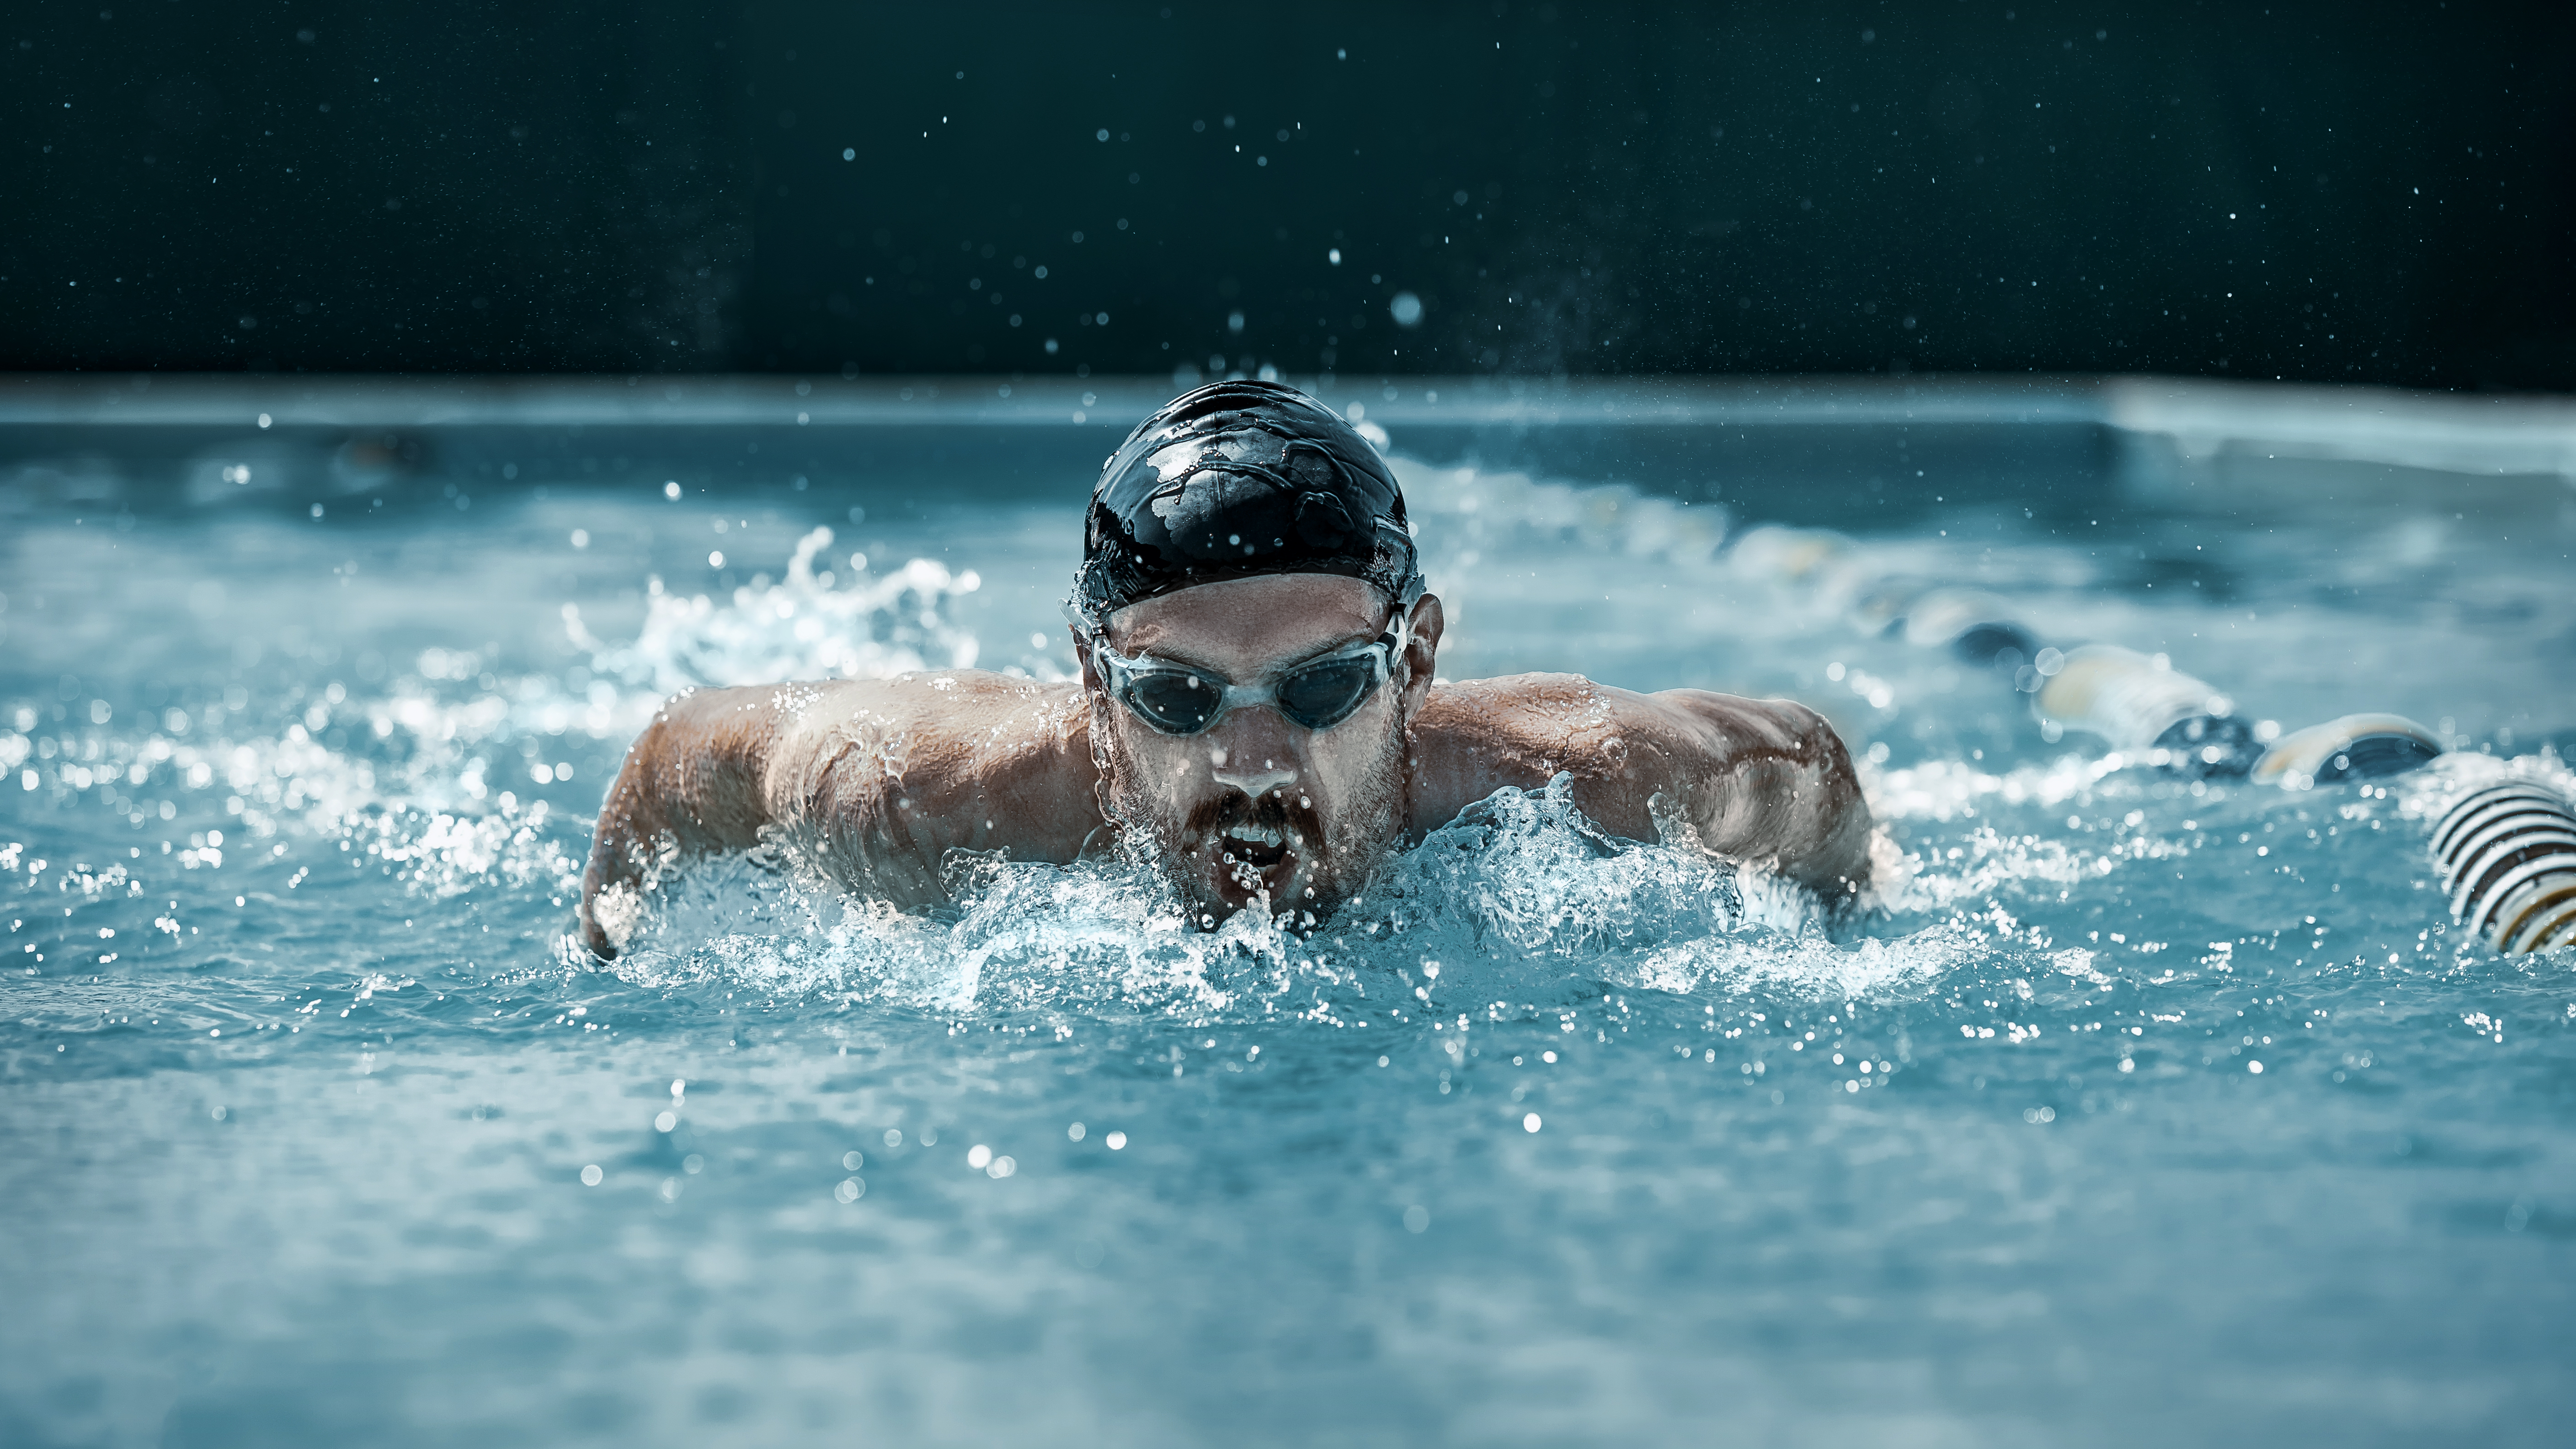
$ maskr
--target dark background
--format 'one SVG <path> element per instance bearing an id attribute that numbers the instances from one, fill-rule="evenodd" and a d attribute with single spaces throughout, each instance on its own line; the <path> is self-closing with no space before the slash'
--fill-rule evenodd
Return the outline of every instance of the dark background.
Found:
<path id="1" fill-rule="evenodd" d="M 1181 365 L 1357 372 L 2147 371 L 2473 388 L 2576 388 L 2575 7 L 2462 3 L 2289 5 L 1952 3 L 1791 5 L 876 5 L 452 0 L 435 5 L 95 0 L 14 7 L 0 26 L 0 369 L 1165 372 Z M 1396 324 L 1397 293 L 1420 298 L 1418 326 Z"/>

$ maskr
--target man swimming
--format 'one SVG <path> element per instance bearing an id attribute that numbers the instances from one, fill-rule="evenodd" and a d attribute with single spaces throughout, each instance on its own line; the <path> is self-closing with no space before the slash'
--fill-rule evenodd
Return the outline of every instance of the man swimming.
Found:
<path id="1" fill-rule="evenodd" d="M 1772 870 L 1843 911 L 1870 885 L 1871 821 L 1841 740 L 1805 707 L 1680 689 L 1647 696 L 1556 673 L 1453 683 L 1434 679 L 1444 609 L 1424 587 L 1398 483 L 1373 447 L 1332 410 L 1280 385 L 1236 380 L 1190 391 L 1143 422 L 1107 462 L 1090 503 L 1084 560 L 1067 607 L 1081 669 L 1079 682 L 1042 683 L 974 670 L 686 692 L 670 701 L 631 749 L 599 818 L 579 912 L 585 941 L 604 958 L 624 949 L 661 872 L 695 857 L 762 847 L 797 858 L 856 893 L 911 908 L 943 902 L 942 861 L 959 849 L 1065 864 L 1126 836 L 1166 871 L 1201 926 L 1253 907 L 1308 925 L 1355 896 L 1397 851 L 1502 787 L 1536 788 L 1567 772 L 1576 806 L 1613 835 L 1692 842 L 1712 855 Z"/>

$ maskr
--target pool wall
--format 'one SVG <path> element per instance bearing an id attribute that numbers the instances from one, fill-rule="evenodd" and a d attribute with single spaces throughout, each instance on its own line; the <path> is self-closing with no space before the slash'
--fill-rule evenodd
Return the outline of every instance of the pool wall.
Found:
<path id="1" fill-rule="evenodd" d="M 1770 521 L 1868 530 L 1914 526 L 1936 506 L 2011 504 L 2070 518 L 2120 504 L 2187 510 L 2289 510 L 2442 492 L 2475 506 L 2558 511 L 2576 500 L 2576 399 L 2487 397 L 2159 378 L 1838 377 L 1620 382 L 1438 377 L 1368 379 L 1288 379 L 1388 432 L 1393 448 L 1430 460 L 1628 483 Z M 873 486 L 952 491 L 964 480 L 1018 497 L 1083 487 L 1133 423 L 1184 385 L 1174 378 L 640 378 L 74 377 L 0 377 L 0 510 L 260 505 L 303 511 L 356 499 L 401 508 L 418 485 L 505 494 L 555 484 L 680 483 L 690 490 L 800 490 L 865 477 Z"/>

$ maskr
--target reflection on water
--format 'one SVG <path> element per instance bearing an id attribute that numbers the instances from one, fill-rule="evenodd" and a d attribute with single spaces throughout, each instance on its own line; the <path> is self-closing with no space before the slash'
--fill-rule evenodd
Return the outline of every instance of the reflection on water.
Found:
<path id="1" fill-rule="evenodd" d="M 1075 547 L 1070 504 L 851 509 L 865 498 L 672 501 L 652 487 L 484 502 L 427 527 L 202 513 L 101 520 L 31 512 L 7 543 L 0 696 L 0 908 L 10 921 L 0 1178 L 15 1209 L 0 1278 L 0 1420 L 13 1443 L 783 1439 L 842 1428 L 900 1439 L 1605 1441 L 1694 1424 L 1719 1437 L 2017 1443 L 2210 1438 L 2214 1423 L 2277 1442 L 2541 1441 L 2570 1407 L 2556 1360 L 2576 1276 L 2576 1168 L 2564 1125 L 2576 1000 L 2564 954 L 2502 961 L 2462 938 L 2431 883 L 2423 836 L 2449 800 L 2506 774 L 2576 789 L 2547 734 L 2576 720 L 2562 534 L 2392 511 L 2261 530 L 2173 512 L 2063 524 L 1969 513 L 1901 536 L 1816 537 L 1629 489 L 1406 463 L 1428 562 L 1454 617 L 1449 675 L 1573 667 L 1614 683 L 1794 694 L 1837 720 L 1908 862 L 1880 917 L 1828 936 L 1778 887 L 1655 843 L 1605 839 L 1552 791 L 1508 792 L 1417 848 L 1357 906 L 1309 933 L 1245 919 L 1195 934 L 1135 864 L 962 861 L 955 909 L 904 917 L 742 861 L 675 881 L 640 950 L 604 969 L 564 943 L 590 811 L 657 699 L 686 685 L 978 664 L 1061 678 L 1071 665 L 1053 609 Z M 2364 708 L 2415 715 L 2459 750 L 2419 775 L 2299 792 L 2164 775 L 2041 731 L 2012 680 L 1872 625 L 1890 583 L 1979 589 L 2051 639 L 2160 651 L 2285 728 Z"/>

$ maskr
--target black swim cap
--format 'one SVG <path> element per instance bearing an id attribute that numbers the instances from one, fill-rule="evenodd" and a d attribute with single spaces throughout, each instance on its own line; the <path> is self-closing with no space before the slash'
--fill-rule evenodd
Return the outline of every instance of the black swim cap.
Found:
<path id="1" fill-rule="evenodd" d="M 1079 623 L 1096 632 L 1117 609 L 1199 584 L 1269 574 L 1316 573 L 1355 577 L 1376 586 L 1398 607 L 1408 606 L 1424 589 L 1399 486 L 1376 449 L 1337 413 L 1290 387 L 1244 379 L 1206 385 L 1173 400 L 1141 423 L 1105 465 L 1088 509 L 1085 555 L 1067 610 Z"/>

